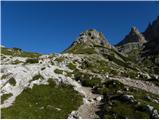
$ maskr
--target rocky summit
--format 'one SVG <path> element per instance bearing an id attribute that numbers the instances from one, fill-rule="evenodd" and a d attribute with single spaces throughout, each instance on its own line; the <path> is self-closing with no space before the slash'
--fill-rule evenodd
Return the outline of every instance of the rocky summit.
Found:
<path id="1" fill-rule="evenodd" d="M 45 54 L 47 55 L 31 52 L 26 52 L 19 48 L 7 48 L 1 45 L 1 72 L 0 76 L 1 78 L 0 82 L 1 88 L 1 118 L 16 119 L 66 119 L 64 118 L 73 119 L 151 119 L 159 119 L 159 62 L 156 58 L 159 58 L 159 53 L 149 54 L 145 54 L 145 51 L 152 51 L 152 48 L 157 47 L 158 44 L 153 44 L 158 38 L 157 20 L 143 33 L 139 32 L 137 28 L 132 27 L 130 32 L 115 46 L 111 45 L 101 32 L 94 29 L 90 29 L 82 32 L 74 42 L 65 50 L 60 54 Z"/>
<path id="2" fill-rule="evenodd" d="M 99 32 L 94 29 L 88 29 L 90 30 L 86 30 L 85 32 L 80 33 L 80 34 L 76 40 L 72 43 L 70 47 L 65 50 L 64 52 L 73 53 L 80 53 L 85 52 L 83 53 L 89 52 L 94 53 L 92 52 L 97 52 L 97 48 L 96 50 L 95 47 L 103 47 L 110 48 L 112 47 L 101 32 Z"/>

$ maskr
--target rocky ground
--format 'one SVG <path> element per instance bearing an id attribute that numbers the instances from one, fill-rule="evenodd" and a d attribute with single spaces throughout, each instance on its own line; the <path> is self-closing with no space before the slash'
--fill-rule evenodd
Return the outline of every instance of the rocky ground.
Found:
<path id="1" fill-rule="evenodd" d="M 1 68 L 1 97 L 2 95 L 11 93 L 12 95 L 1 104 L 1 109 L 4 108 L 11 107 L 14 102 L 17 96 L 20 95 L 23 90 L 27 88 L 32 88 L 36 83 L 37 85 L 44 84 L 48 84 L 47 80 L 50 78 L 54 78 L 55 81 L 59 84 L 63 83 L 72 85 L 76 91 L 78 91 L 83 97 L 83 103 L 78 109 L 71 112 L 68 116 L 68 118 L 89 118 L 87 119 L 96 118 L 100 118 L 100 114 L 96 114 L 100 111 L 101 111 L 101 106 L 105 103 L 103 102 L 104 98 L 103 94 L 100 94 L 94 93 L 93 88 L 91 87 L 82 86 L 80 82 L 81 81 L 76 81 L 74 75 L 70 76 L 66 74 L 74 71 L 68 67 L 67 64 L 71 61 L 75 60 L 78 62 L 76 63 L 78 70 L 79 68 L 80 64 L 78 63 L 82 61 L 81 57 L 75 55 L 69 54 L 62 54 L 64 55 L 50 56 L 41 56 L 38 61 L 38 63 L 30 64 L 31 63 L 26 63 L 27 58 L 15 57 L 10 56 L 6 56 L 2 59 Z M 153 94 L 158 94 L 158 87 L 153 84 L 149 82 L 127 78 L 117 77 L 109 77 L 108 75 L 107 79 L 110 80 L 115 80 L 119 81 L 125 85 L 131 86 L 137 88 L 142 89 L 148 92 L 155 93 Z M 60 62 L 55 59 L 63 58 L 61 57 L 66 57 L 65 61 Z M 38 77 L 37 79 L 33 80 L 34 75 L 39 75 L 43 77 Z M 58 73 L 54 71 L 58 69 L 64 72 Z M 14 64 L 12 63 L 18 60 L 21 63 Z"/>

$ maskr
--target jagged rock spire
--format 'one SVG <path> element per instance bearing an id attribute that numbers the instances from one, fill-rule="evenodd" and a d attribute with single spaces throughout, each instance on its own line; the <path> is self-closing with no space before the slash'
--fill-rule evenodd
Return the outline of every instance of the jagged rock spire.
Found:
<path id="1" fill-rule="evenodd" d="M 117 46 L 124 45 L 124 44 L 136 42 L 142 44 L 146 42 L 145 38 L 144 37 L 135 26 L 133 26 L 130 31 L 128 35 L 126 35 L 124 39 L 120 42 L 117 44 Z"/>

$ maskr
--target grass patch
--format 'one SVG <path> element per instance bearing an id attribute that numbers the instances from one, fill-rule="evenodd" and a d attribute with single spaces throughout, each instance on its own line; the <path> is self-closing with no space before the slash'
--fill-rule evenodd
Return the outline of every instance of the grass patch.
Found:
<path id="1" fill-rule="evenodd" d="M 59 63 L 64 61 L 66 59 L 63 57 L 58 57 L 60 58 L 56 58 L 55 61 L 57 61 Z"/>
<path id="2" fill-rule="evenodd" d="M 32 64 L 37 63 L 39 62 L 37 58 L 32 59 L 34 58 L 30 59 L 28 59 L 27 58 L 26 63 Z"/>
<path id="3" fill-rule="evenodd" d="M 103 60 L 97 60 L 93 61 L 93 59 L 91 63 L 90 61 L 92 60 L 86 60 L 82 63 L 81 67 L 82 69 L 86 69 L 90 70 L 95 73 L 99 73 L 103 74 L 107 73 L 111 71 L 110 67 L 109 67 L 107 62 Z"/>
<path id="4" fill-rule="evenodd" d="M 21 49 L 17 48 L 16 49 L 14 48 L 9 48 L 11 49 L 7 48 L 2 48 L 1 46 L 1 54 L 14 56 L 25 57 L 36 58 L 40 56 L 41 54 L 37 53 L 22 51 Z"/>
<path id="5" fill-rule="evenodd" d="M 75 78 L 76 81 L 80 80 L 80 82 L 81 82 L 83 86 L 91 87 L 96 86 L 100 84 L 101 84 L 101 79 L 95 76 L 88 74 L 87 74 L 77 71 L 74 72 Z"/>
<path id="6" fill-rule="evenodd" d="M 81 49 L 76 52 L 76 54 L 95 54 L 97 52 L 93 49 L 95 48 L 83 48 L 85 49 Z"/>
<path id="7" fill-rule="evenodd" d="M 1 97 L 1 104 L 3 104 L 5 100 L 6 100 L 13 95 L 11 94 L 13 93 L 9 93 L 7 94 L 3 94 Z"/>
<path id="8" fill-rule="evenodd" d="M 104 95 L 109 94 L 115 94 L 117 90 L 122 89 L 124 89 L 124 85 L 121 83 L 115 80 L 110 80 L 102 84 L 95 89 L 96 93 Z"/>
<path id="9" fill-rule="evenodd" d="M 152 100 L 153 99 L 157 99 L 158 97 L 158 96 L 140 89 L 127 86 L 123 85 L 123 84 L 117 81 L 113 80 L 109 80 L 104 83 L 95 88 L 94 87 L 94 92 L 100 94 L 104 95 L 104 101 L 105 101 L 101 111 L 103 115 L 102 114 L 102 118 L 109 119 L 127 119 L 125 118 L 132 119 L 149 119 L 150 117 L 150 113 L 147 112 L 142 109 L 139 109 L 139 106 L 151 105 L 152 106 L 156 109 L 159 110 L 159 104 L 156 103 L 151 100 L 146 99 L 145 96 L 150 96 Z M 133 95 L 135 100 L 136 100 L 135 102 L 131 103 L 127 101 L 122 100 L 121 97 L 121 96 L 125 94 L 128 95 Z M 128 90 L 126 90 L 126 86 L 128 88 Z M 137 104 L 139 101 L 140 105 Z"/>
<path id="10" fill-rule="evenodd" d="M 56 83 L 54 79 L 52 78 L 50 78 L 49 77 L 48 82 L 51 86 L 56 86 Z"/>
<path id="11" fill-rule="evenodd" d="M 101 84 L 101 79 L 99 78 L 93 77 L 95 78 L 89 79 L 85 79 L 81 80 L 81 82 L 83 86 L 91 87 L 96 86 L 100 84 Z"/>
<path id="12" fill-rule="evenodd" d="M 22 63 L 22 61 L 16 60 L 11 63 L 13 64 L 17 64 Z"/>
<path id="13" fill-rule="evenodd" d="M 80 54 L 95 54 L 96 52 L 94 48 L 95 47 L 89 47 L 85 48 L 86 44 L 84 43 L 78 43 L 78 44 L 70 46 L 69 48 L 64 51 L 63 52 L 63 53 L 67 53 Z"/>
<path id="14" fill-rule="evenodd" d="M 10 75 L 8 74 L 4 75 L 6 74 L 2 75 L 1 79 L 5 79 Z"/>
<path id="15" fill-rule="evenodd" d="M 44 79 L 42 75 L 38 74 L 36 75 L 31 79 L 33 80 Z"/>
<path id="16" fill-rule="evenodd" d="M 8 80 L 8 81 L 11 85 L 15 86 L 16 85 L 16 81 L 13 77 Z"/>
<path id="17" fill-rule="evenodd" d="M 105 119 L 115 119 L 113 118 L 122 119 L 128 119 L 126 118 L 131 119 L 149 119 L 150 117 L 150 115 L 148 113 L 136 110 L 136 107 L 134 105 L 125 103 L 120 101 L 114 101 L 114 103 L 111 110 L 106 110 L 106 114 L 104 116 Z"/>
<path id="18" fill-rule="evenodd" d="M 76 69 L 76 65 L 72 63 L 70 63 L 66 66 L 70 69 Z"/>
<path id="19" fill-rule="evenodd" d="M 82 103 L 82 97 L 70 86 L 65 85 L 56 87 L 51 84 L 47 85 L 34 85 L 32 89 L 25 89 L 16 99 L 14 103 L 11 107 L 2 109 L 1 112 L 1 114 L 2 118 L 11 119 L 56 119 L 62 119 L 67 118 L 69 113 L 73 110 L 76 110 Z M 58 107 L 61 110 L 57 110 Z"/>

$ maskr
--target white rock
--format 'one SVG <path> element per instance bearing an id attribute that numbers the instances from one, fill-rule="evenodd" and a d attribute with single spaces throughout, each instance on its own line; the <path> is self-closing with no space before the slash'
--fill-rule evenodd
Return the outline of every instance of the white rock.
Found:
<path id="1" fill-rule="evenodd" d="M 102 96 L 98 96 L 96 99 L 97 101 L 101 101 L 102 100 Z"/>

